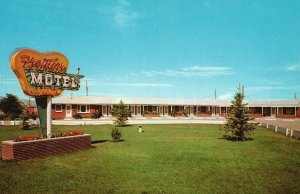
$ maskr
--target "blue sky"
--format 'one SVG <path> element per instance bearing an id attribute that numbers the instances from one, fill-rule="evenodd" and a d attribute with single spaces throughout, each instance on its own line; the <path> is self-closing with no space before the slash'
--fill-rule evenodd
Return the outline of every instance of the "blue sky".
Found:
<path id="1" fill-rule="evenodd" d="M 214 98 L 214 90 L 217 89 L 217 97 L 221 99 L 230 99 L 239 83 L 245 86 L 246 98 L 251 99 L 284 99 L 293 98 L 295 91 L 300 98 L 300 1 L 260 1 L 252 0 L 248 1 L 230 0 L 225 1 L 205 0 L 178 1 L 174 0 L 156 1 L 96 0 L 77 1 L 73 0 L 0 0 L 1 30 L 0 42 L 1 46 L 0 57 L 0 95 L 7 93 L 17 94 L 21 98 L 25 98 L 16 79 L 8 64 L 10 54 L 15 48 L 26 47 L 42 52 L 49 51 L 58 51 L 64 54 L 69 60 L 69 73 L 75 73 L 77 65 L 81 68 L 81 74 L 86 75 L 80 90 L 72 95 L 85 95 L 85 80 L 88 79 L 89 95 L 176 98 Z M 65 91 L 63 95 L 70 95 L 70 91 Z"/>

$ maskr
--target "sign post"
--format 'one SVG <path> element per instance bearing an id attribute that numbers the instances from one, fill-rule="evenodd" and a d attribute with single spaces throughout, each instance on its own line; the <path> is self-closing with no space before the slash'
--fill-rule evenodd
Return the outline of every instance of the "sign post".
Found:
<path id="1" fill-rule="evenodd" d="M 62 94 L 63 90 L 79 90 L 80 86 L 80 79 L 84 77 L 84 76 L 76 74 L 67 74 L 66 71 L 68 67 L 68 60 L 63 54 L 56 52 L 39 53 L 39 52 L 29 49 L 18 49 L 10 56 L 10 66 L 13 71 L 17 77 L 19 81 L 21 87 L 23 91 L 26 95 L 34 97 L 36 101 L 40 123 L 40 128 L 43 138 L 51 138 L 51 127 L 52 121 L 51 117 L 52 103 L 52 97 L 58 96 Z"/>
<path id="2" fill-rule="evenodd" d="M 37 106 L 39 121 L 40 128 L 42 136 L 45 138 L 47 133 L 47 97 L 43 96 L 41 97 L 35 97 L 36 104 Z"/>
<path id="3" fill-rule="evenodd" d="M 47 138 L 51 138 L 52 132 L 51 126 L 52 124 L 52 116 L 51 114 L 52 110 L 51 112 L 52 108 L 52 98 L 51 96 L 47 96 Z"/>

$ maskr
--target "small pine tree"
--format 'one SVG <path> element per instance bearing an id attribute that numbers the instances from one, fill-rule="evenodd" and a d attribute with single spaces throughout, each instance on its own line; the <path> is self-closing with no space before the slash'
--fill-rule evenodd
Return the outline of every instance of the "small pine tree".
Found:
<path id="1" fill-rule="evenodd" d="M 114 142 L 119 142 L 121 137 L 121 132 L 119 128 L 115 127 L 113 127 L 111 133 L 113 143 Z"/>
<path id="2" fill-rule="evenodd" d="M 249 111 L 247 105 L 247 103 L 243 103 L 244 95 L 244 91 L 239 87 L 234 98 L 231 103 L 228 113 L 227 112 L 228 116 L 226 118 L 227 121 L 225 125 L 222 130 L 226 131 L 225 132 L 224 137 L 227 139 L 237 141 L 244 141 L 248 139 L 249 138 L 245 135 L 254 131 L 255 128 L 253 124 L 248 121 L 254 120 L 248 117 Z"/>
<path id="3" fill-rule="evenodd" d="M 120 101 L 120 103 L 118 105 L 114 106 L 111 113 L 112 113 L 112 116 L 116 117 L 115 124 L 119 126 L 125 126 L 129 116 L 130 117 L 131 117 L 131 113 L 129 109 L 126 107 L 122 101 Z"/>

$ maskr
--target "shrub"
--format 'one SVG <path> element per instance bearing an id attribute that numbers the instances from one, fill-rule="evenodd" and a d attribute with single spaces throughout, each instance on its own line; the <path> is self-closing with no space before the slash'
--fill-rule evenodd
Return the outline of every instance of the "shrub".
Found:
<path id="1" fill-rule="evenodd" d="M 102 117 L 102 113 L 100 112 L 96 112 L 92 114 L 91 117 L 93 119 L 98 119 L 98 118 Z"/>
<path id="2" fill-rule="evenodd" d="M 170 113 L 171 116 L 175 117 L 177 113 L 175 110 L 172 110 Z"/>
<path id="3" fill-rule="evenodd" d="M 82 116 L 78 113 L 77 113 L 72 117 L 75 119 L 82 119 Z"/>
<path id="4" fill-rule="evenodd" d="M 115 127 L 113 129 L 112 127 L 111 137 L 112 135 L 112 140 L 113 142 L 117 142 L 120 141 L 121 135 L 121 130 L 119 128 Z"/>
<path id="5" fill-rule="evenodd" d="M 0 120 L 4 120 L 5 118 L 5 114 L 1 112 L 0 113 Z"/>
<path id="6" fill-rule="evenodd" d="M 31 119 L 36 120 L 37 116 L 37 115 L 33 113 L 29 116 L 31 116 Z"/>
<path id="7" fill-rule="evenodd" d="M 184 110 L 183 113 L 187 118 L 189 114 L 188 110 Z"/>
<path id="8" fill-rule="evenodd" d="M 20 128 L 21 129 L 26 130 L 30 129 L 29 118 L 30 117 L 26 114 L 23 114 L 21 115 L 22 121 Z"/>

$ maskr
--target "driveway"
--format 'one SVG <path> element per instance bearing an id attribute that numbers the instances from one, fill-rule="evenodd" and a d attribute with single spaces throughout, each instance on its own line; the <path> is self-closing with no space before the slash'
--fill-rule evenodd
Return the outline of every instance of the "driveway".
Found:
<path id="1" fill-rule="evenodd" d="M 284 119 L 268 118 L 258 118 L 260 119 L 256 119 L 256 121 L 262 123 L 276 126 L 284 128 L 287 128 L 295 130 L 300 131 L 300 119 Z"/>

